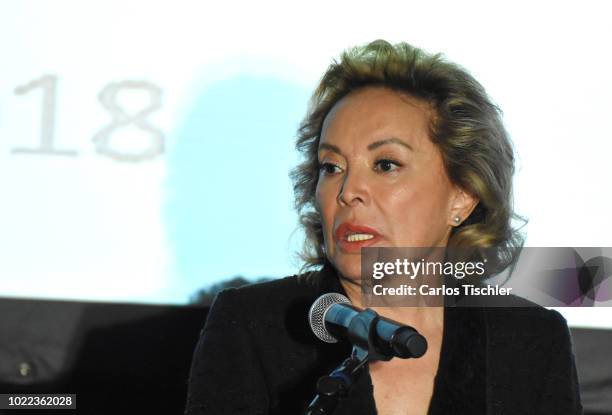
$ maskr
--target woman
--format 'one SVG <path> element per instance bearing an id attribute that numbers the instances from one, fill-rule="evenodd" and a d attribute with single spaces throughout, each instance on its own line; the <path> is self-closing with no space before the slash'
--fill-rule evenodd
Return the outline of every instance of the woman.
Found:
<path id="1" fill-rule="evenodd" d="M 498 247 L 501 257 L 511 262 L 521 239 L 511 226 L 513 151 L 498 110 L 490 101 L 482 87 L 466 71 L 436 55 L 430 55 L 405 43 L 394 45 L 379 40 L 348 51 L 326 71 L 312 99 L 310 111 L 300 127 L 297 147 L 306 159 L 293 173 L 296 203 L 307 238 L 303 255 L 306 265 L 319 269 L 284 279 L 222 292 L 215 300 L 194 355 L 186 414 L 300 414 L 315 394 L 316 380 L 337 366 L 351 352 L 349 343 L 323 344 L 312 335 L 306 317 L 311 303 L 324 292 L 338 292 L 347 295 L 353 304 L 360 307 L 360 247 Z M 335 414 L 578 414 L 581 409 L 570 339 L 565 320 L 556 312 L 539 307 L 519 308 L 373 307 L 379 314 L 416 328 L 428 340 L 429 347 L 423 358 L 369 363 Z M 513 305 L 528 305 L 515 297 Z"/>

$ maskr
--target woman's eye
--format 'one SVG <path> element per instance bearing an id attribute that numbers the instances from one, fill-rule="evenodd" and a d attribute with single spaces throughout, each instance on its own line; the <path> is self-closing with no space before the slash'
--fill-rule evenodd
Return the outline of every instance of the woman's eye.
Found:
<path id="1" fill-rule="evenodd" d="M 320 172 L 324 174 L 325 175 L 330 175 L 338 173 L 341 171 L 340 167 L 334 164 L 330 163 L 322 163 L 320 166 Z"/>
<path id="2" fill-rule="evenodd" d="M 388 172 L 393 171 L 400 167 L 401 167 L 401 163 L 388 159 L 381 159 L 383 160 L 378 160 L 375 164 L 376 168 L 381 171 L 384 172 Z"/>

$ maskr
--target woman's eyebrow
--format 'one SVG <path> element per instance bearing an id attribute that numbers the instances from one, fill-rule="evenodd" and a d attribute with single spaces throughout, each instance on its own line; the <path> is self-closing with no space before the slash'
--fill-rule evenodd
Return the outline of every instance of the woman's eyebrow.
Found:
<path id="1" fill-rule="evenodd" d="M 384 145 L 391 144 L 397 144 L 405 147 L 414 152 L 414 148 L 404 141 L 400 139 L 395 137 L 390 138 L 376 141 L 368 145 L 367 149 L 371 151 Z M 325 143 L 320 143 L 318 150 L 319 151 L 326 149 L 334 152 L 338 154 L 342 155 L 342 151 L 336 145 Z"/>
<path id="2" fill-rule="evenodd" d="M 412 151 L 414 151 L 414 150 L 410 145 L 396 137 L 392 137 L 387 139 L 376 141 L 368 145 L 367 149 L 371 151 L 384 145 L 388 144 L 392 144 L 392 143 L 401 145 L 407 148 Z"/>
<path id="3" fill-rule="evenodd" d="M 318 150 L 319 151 L 326 149 L 327 149 L 336 153 L 342 155 L 340 148 L 334 145 L 326 143 L 320 143 Z"/>

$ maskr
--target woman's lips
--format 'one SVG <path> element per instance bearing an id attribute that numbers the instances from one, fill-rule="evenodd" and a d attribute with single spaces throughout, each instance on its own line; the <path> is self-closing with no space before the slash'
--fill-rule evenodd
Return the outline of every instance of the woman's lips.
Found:
<path id="1" fill-rule="evenodd" d="M 347 223 L 345 222 L 338 227 L 334 233 L 335 241 L 340 250 L 346 253 L 360 253 L 361 248 L 372 245 L 380 240 L 381 238 L 380 234 L 375 230 L 366 226 Z"/>

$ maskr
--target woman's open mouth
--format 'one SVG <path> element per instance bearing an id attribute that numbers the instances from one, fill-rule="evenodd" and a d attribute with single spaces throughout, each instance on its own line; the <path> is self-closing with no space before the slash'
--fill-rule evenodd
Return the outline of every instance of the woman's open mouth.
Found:
<path id="1" fill-rule="evenodd" d="M 374 238 L 374 235 L 370 234 L 358 233 L 354 233 L 356 234 L 349 234 L 345 239 L 349 242 L 356 242 L 368 240 Z"/>
<path id="2" fill-rule="evenodd" d="M 334 233 L 335 241 L 342 252 L 349 253 L 360 253 L 361 247 L 369 246 L 377 242 L 381 237 L 376 230 L 373 229 L 366 226 L 358 225 L 346 222 L 339 225 Z"/>

